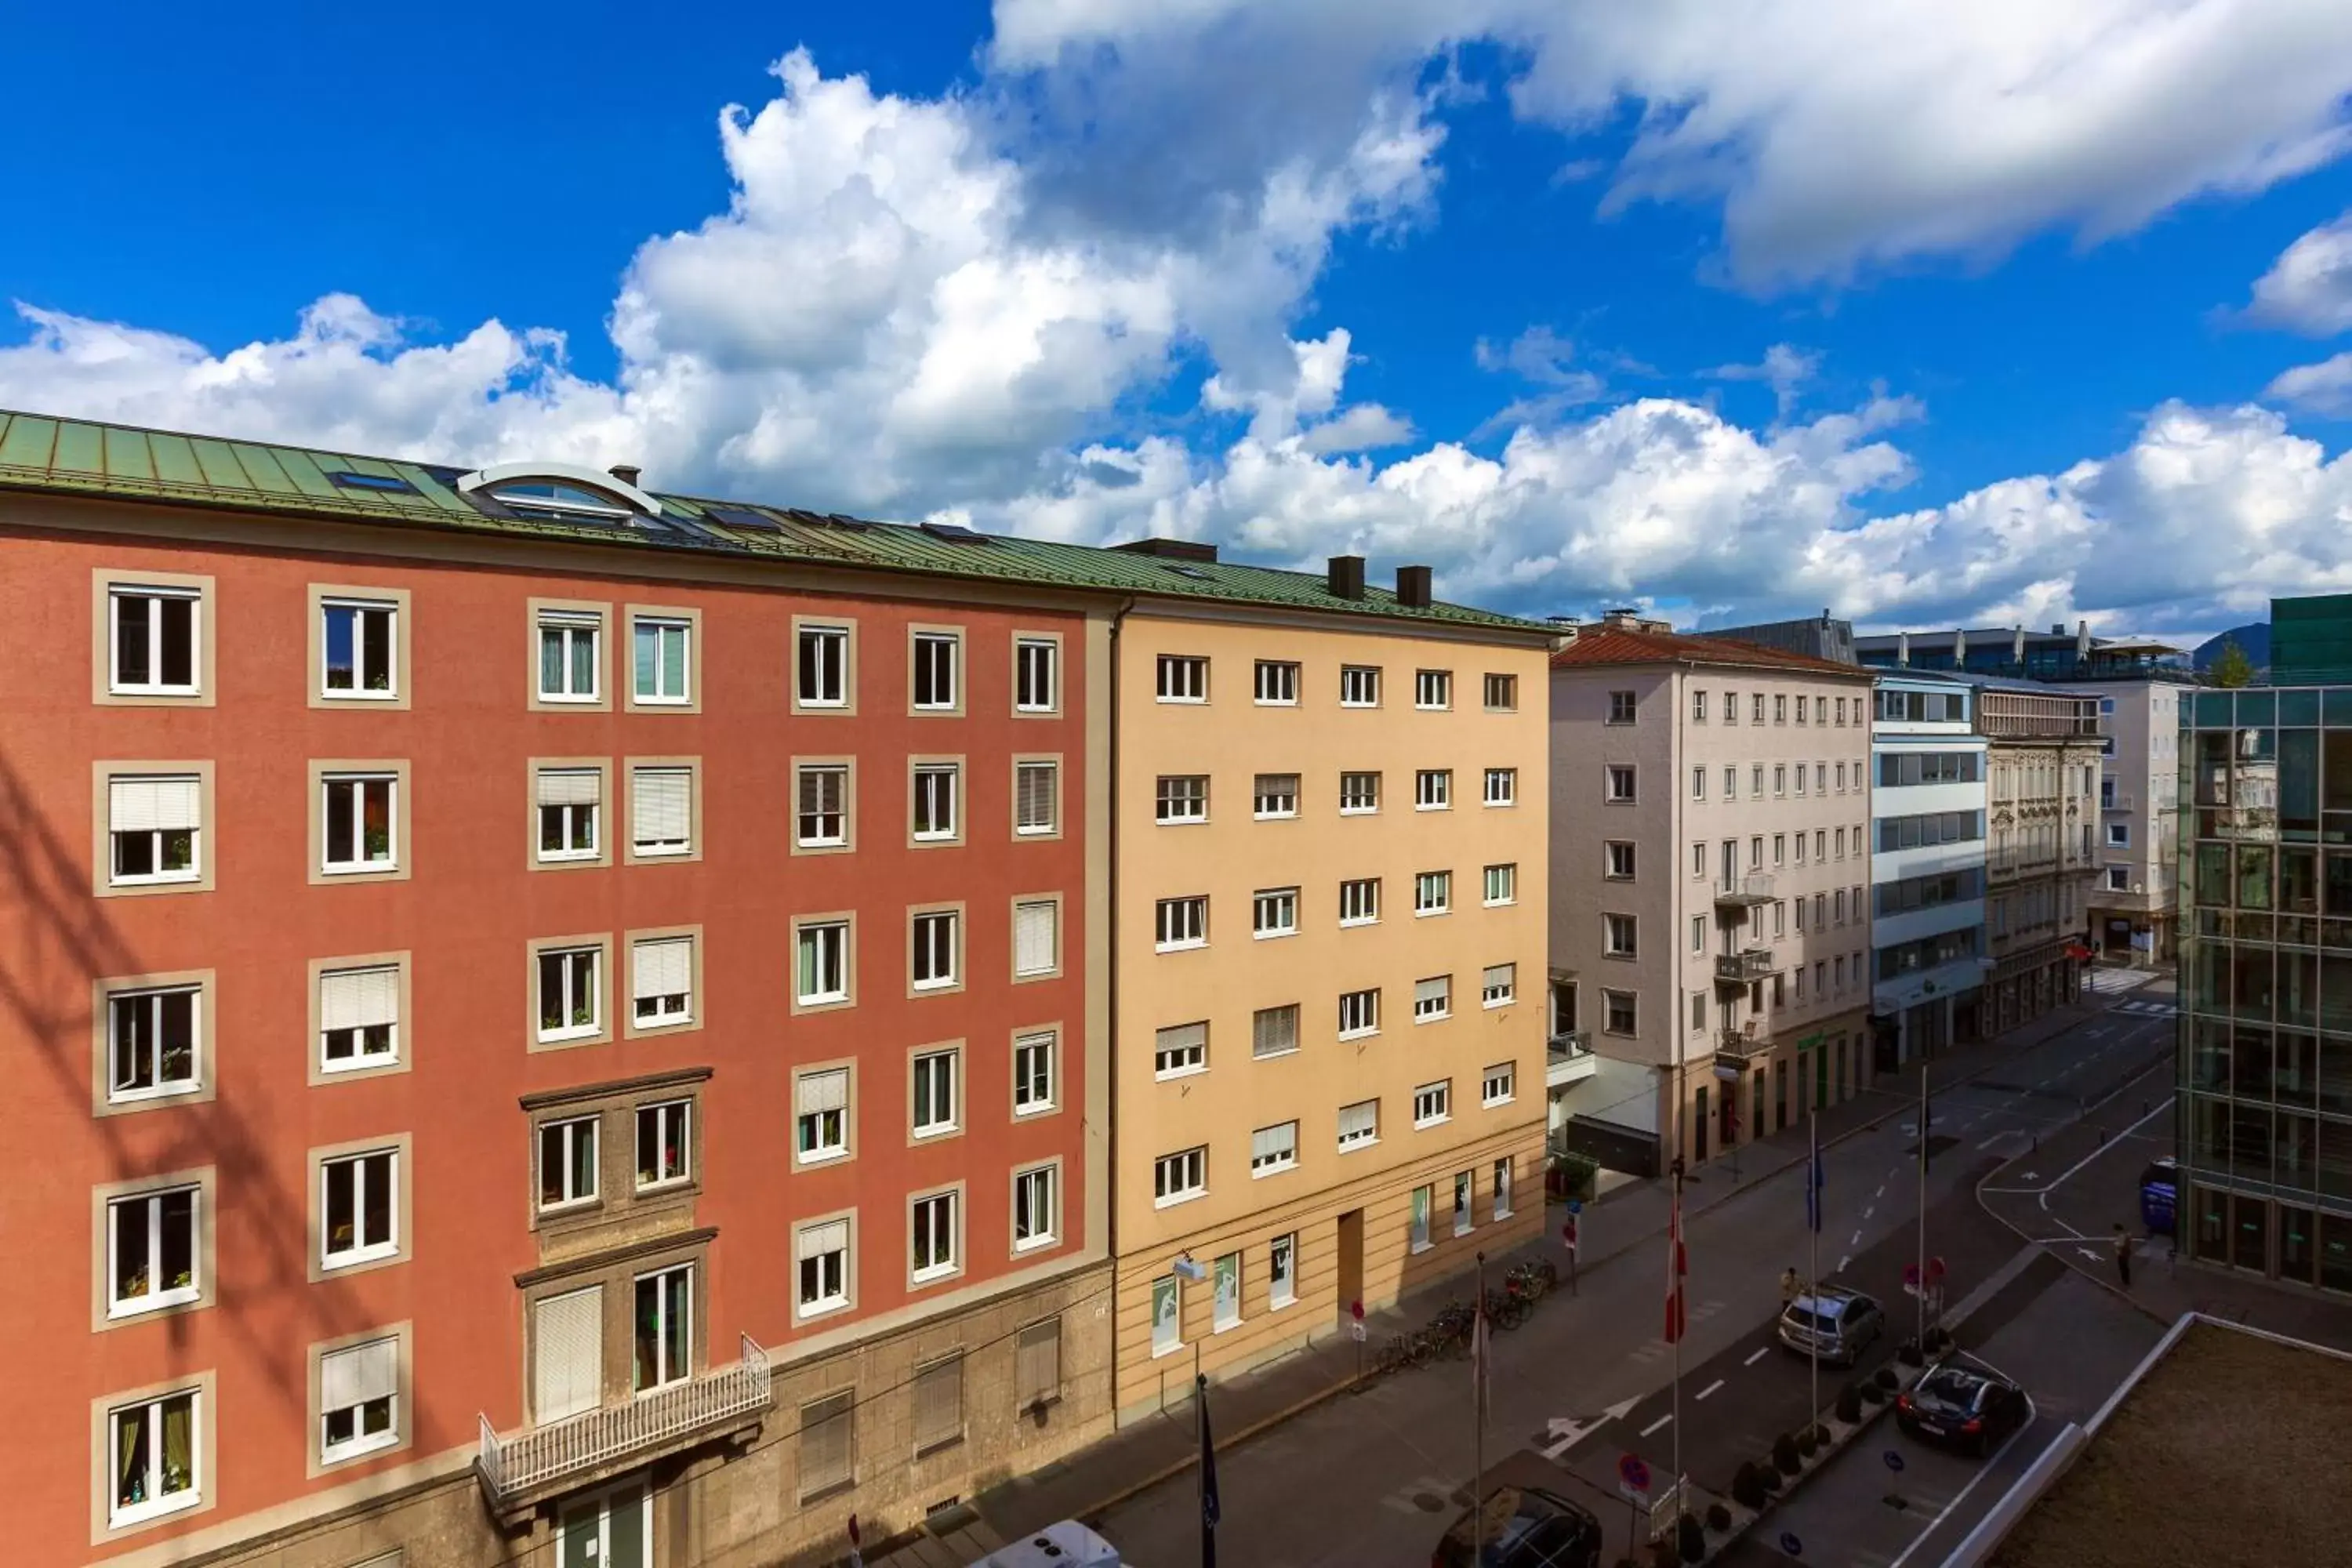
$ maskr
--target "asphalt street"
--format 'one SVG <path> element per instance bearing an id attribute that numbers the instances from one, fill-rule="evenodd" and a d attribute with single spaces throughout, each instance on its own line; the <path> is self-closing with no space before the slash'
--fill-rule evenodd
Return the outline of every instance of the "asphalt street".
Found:
<path id="1" fill-rule="evenodd" d="M 1565 1489 L 1586 1496 L 1611 1532 L 1610 1553 L 1622 1550 L 1627 1510 L 1616 1495 L 1614 1468 L 1623 1452 L 1640 1454 L 1662 1485 L 1673 1475 L 1678 1426 L 1683 1467 L 1701 1487 L 1726 1488 L 1739 1460 L 1761 1454 L 1778 1432 L 1802 1425 L 1808 1402 L 1808 1363 L 1771 1340 L 1782 1268 L 1808 1268 L 1802 1170 L 1790 1169 L 1704 1210 L 1687 1225 L 1689 1328 L 1680 1347 L 1682 1406 L 1676 1417 L 1671 1389 L 1676 1350 L 1662 1341 L 1666 1253 L 1663 1241 L 1640 1245 L 1581 1273 L 1578 1296 L 1547 1300 L 1522 1330 L 1498 1337 L 1485 1452 L 1489 1463 L 1528 1449 L 1559 1462 Z M 1468 1363 L 1442 1362 L 1326 1404 L 1220 1455 L 1223 1551 L 1258 1568 L 1423 1564 L 1466 1492 L 1474 1454 Z M 2169 1050 L 2171 1020 L 2161 1010 L 2106 1013 L 2000 1060 L 1974 1081 L 1935 1092 L 1927 1202 L 1929 1253 L 1946 1260 L 1947 1300 L 1958 1302 L 2018 1251 L 2018 1238 L 1987 1216 L 1974 1192 L 1986 1171 L 2038 1142 Z M 1826 1151 L 1821 1274 L 1882 1297 L 1899 1339 L 1916 1310 L 1903 1293 L 1904 1265 L 1916 1257 L 1919 1212 L 1916 1118 L 1891 1104 L 1892 1116 Z M 1109 1539 L 1138 1562 L 1183 1561 L 1198 1536 L 1192 1478 L 1186 1474 L 1137 1495 L 1095 1521 Z M 1840 1383 L 1824 1369 L 1824 1403 Z M 1607 1222 L 1604 1205 L 1587 1233 Z"/>

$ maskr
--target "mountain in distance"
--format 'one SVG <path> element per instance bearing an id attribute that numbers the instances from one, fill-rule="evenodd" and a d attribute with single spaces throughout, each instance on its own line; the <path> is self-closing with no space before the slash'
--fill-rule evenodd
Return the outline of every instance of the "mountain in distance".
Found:
<path id="1" fill-rule="evenodd" d="M 2265 668 L 2270 663 L 2270 624 L 2264 621 L 2245 625 L 2217 634 L 2196 647 L 2191 656 L 2192 668 L 2200 672 L 2210 668 L 2226 643 L 2234 641 L 2256 669 Z"/>

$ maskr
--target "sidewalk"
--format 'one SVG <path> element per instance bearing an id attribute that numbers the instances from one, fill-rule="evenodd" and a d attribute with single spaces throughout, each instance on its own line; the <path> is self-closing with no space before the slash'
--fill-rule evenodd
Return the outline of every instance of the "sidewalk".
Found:
<path id="1" fill-rule="evenodd" d="M 924 1542 L 867 1559 L 874 1568 L 926 1568 L 948 1561 L 961 1563 L 1063 1519 L 1089 1519 L 1192 1467 L 1198 1458 L 1192 1411 L 1188 1401 L 1118 1431 L 1063 1461 L 997 1486 L 974 1500 L 979 1521 L 958 1531 L 950 1543 L 965 1554 L 942 1559 L 940 1543 Z M 1347 1389 L 1358 1379 L 1359 1348 L 1348 1335 L 1336 1333 L 1265 1366 L 1213 1384 L 1212 1412 L 1221 1453 Z M 1578 1268 L 1589 1271 L 1664 1233 L 1670 1205 L 1667 1181 L 1657 1177 L 1616 1186 L 1586 1210 Z M 1719 1155 L 1685 1173 L 1685 1214 L 1695 1217 L 1804 1162 L 1808 1135 L 1801 1121 L 1739 1148 L 1736 1177 L 1730 1154 Z M 1938 1088 L 1979 1075 L 2102 1012 L 2111 998 L 2104 994 L 2065 1005 L 1996 1040 L 1952 1047 L 1927 1063 Z M 1824 1147 L 1916 1110 L 1920 1067 L 1916 1063 L 1819 1115 Z M 1443 1302 L 1467 1294 L 1467 1281 L 1458 1277 L 1433 1284 L 1367 1317 L 1367 1349 L 1428 1319 Z M 1522 1257 L 1547 1256 L 1557 1261 L 1559 1205 L 1551 1206 L 1543 1240 L 1488 1260 L 1491 1270 L 1506 1269 Z"/>

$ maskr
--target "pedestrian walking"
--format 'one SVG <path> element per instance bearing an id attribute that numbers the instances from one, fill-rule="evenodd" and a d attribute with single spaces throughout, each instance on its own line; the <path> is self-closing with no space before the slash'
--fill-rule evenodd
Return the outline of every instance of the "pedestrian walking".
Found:
<path id="1" fill-rule="evenodd" d="M 1780 1281 L 1780 1293 L 1784 1310 L 1792 1304 L 1801 1289 L 1798 1274 L 1792 1266 L 1784 1269 Z"/>
<path id="2" fill-rule="evenodd" d="M 2121 1286 L 2127 1290 L 2131 1286 L 2131 1271 L 2132 1241 L 2123 1224 L 2116 1222 L 2112 1243 Z"/>

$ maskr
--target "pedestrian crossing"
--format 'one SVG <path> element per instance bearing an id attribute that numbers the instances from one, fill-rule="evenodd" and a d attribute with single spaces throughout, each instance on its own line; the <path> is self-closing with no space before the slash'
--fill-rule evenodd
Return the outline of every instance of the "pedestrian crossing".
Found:
<path id="1" fill-rule="evenodd" d="M 1667 1358 L 1674 1347 L 1663 1338 L 1651 1340 L 1629 1353 L 1629 1359 L 1643 1365 L 1648 1365 Z M 1717 1300 L 1702 1300 L 1690 1307 L 1686 1312 L 1687 1322 L 1694 1326 L 1705 1321 L 1725 1309 L 1727 1302 Z"/>
<path id="2" fill-rule="evenodd" d="M 1467 1489 L 1448 1479 L 1425 1474 L 1379 1499 L 1381 1506 L 1395 1512 L 1416 1517 L 1449 1510 L 1467 1504 Z"/>
<path id="3" fill-rule="evenodd" d="M 2149 998 L 2134 998 L 2114 1004 L 2110 1010 L 2116 1013 L 2149 1016 L 2176 1016 L 2179 1013 L 2179 1006 L 2173 1003 Z"/>

